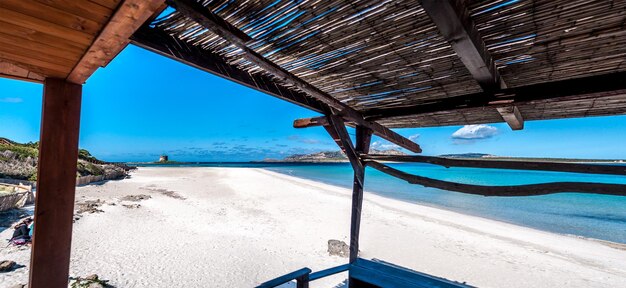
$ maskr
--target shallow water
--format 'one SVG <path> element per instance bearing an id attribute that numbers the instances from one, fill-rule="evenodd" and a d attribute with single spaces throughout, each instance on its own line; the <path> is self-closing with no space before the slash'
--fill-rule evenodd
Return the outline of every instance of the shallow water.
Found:
<path id="1" fill-rule="evenodd" d="M 537 196 L 513 197 L 486 197 L 452 192 L 410 184 L 368 167 L 366 172 L 365 191 L 391 198 L 455 211 L 557 233 L 575 235 L 622 243 L 626 243 L 626 197 L 593 194 L 565 193 Z M 390 165 L 396 168 L 414 174 L 442 180 L 481 185 L 513 185 L 555 182 L 590 182 L 626 184 L 626 177 L 607 175 L 592 175 L 571 173 L 465 168 L 448 168 L 427 164 L 404 163 Z M 183 166 L 228 167 L 255 167 L 339 186 L 350 188 L 352 184 L 352 169 L 348 163 L 316 164 L 251 163 L 206 163 Z"/>

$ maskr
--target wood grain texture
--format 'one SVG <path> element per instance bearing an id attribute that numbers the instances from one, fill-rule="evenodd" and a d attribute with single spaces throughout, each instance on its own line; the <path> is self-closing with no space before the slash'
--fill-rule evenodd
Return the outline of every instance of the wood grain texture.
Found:
<path id="1" fill-rule="evenodd" d="M 524 119 L 519 110 L 517 106 L 511 106 L 507 107 L 499 107 L 495 109 L 499 112 L 503 119 L 509 126 L 513 130 L 522 130 L 524 127 Z"/>
<path id="2" fill-rule="evenodd" d="M 529 161 L 521 159 L 513 160 L 499 160 L 486 158 L 476 159 L 460 159 L 430 156 L 410 155 L 379 155 L 372 154 L 368 155 L 360 155 L 366 161 L 385 161 L 402 162 L 425 163 L 447 167 L 462 167 L 483 168 L 504 169 L 564 172 L 591 174 L 619 175 L 626 176 L 626 166 L 618 165 L 596 164 L 575 163 L 536 161 Z"/>
<path id="3" fill-rule="evenodd" d="M 362 126 L 357 126 L 356 131 L 355 160 L 350 161 L 359 161 L 361 170 L 354 169 L 354 175 L 352 197 L 350 241 L 350 250 L 349 259 L 350 263 L 354 263 L 358 258 L 360 238 L 360 229 L 362 214 L 364 185 L 365 177 L 365 171 L 364 164 L 360 158 L 358 153 L 368 153 L 371 140 L 372 130 Z M 349 136 L 347 140 L 350 140 Z"/>
<path id="4" fill-rule="evenodd" d="M 35 222 L 31 258 L 29 288 L 56 288 L 67 287 L 71 247 L 72 230 L 78 151 L 78 143 L 81 103 L 82 86 L 66 82 L 60 79 L 47 78 L 44 83 L 43 106 L 37 178 L 37 193 L 34 218 Z"/>
<path id="5" fill-rule="evenodd" d="M 130 36 L 159 9 L 165 0 L 152 0 L 148 1 L 140 0 L 125 0 L 101 32 L 67 77 L 67 81 L 75 83 L 82 84 L 100 67 L 104 67 L 120 52 L 130 43 Z"/>
<path id="6" fill-rule="evenodd" d="M 476 195 L 489 196 L 504 196 L 508 197 L 521 196 L 531 196 L 570 192 L 577 193 L 604 194 L 607 195 L 626 196 L 626 185 L 622 184 L 613 184 L 578 182 L 559 182 L 536 184 L 509 186 L 490 186 L 466 184 L 444 181 L 410 174 L 375 161 L 367 161 L 366 165 L 382 172 L 404 180 L 411 184 L 415 184 L 444 190 Z"/>
<path id="7" fill-rule="evenodd" d="M 10 78 L 12 79 L 21 80 L 39 83 L 43 82 L 44 78 L 42 75 L 32 72 L 27 69 L 11 63 L 0 61 L 0 77 Z"/>

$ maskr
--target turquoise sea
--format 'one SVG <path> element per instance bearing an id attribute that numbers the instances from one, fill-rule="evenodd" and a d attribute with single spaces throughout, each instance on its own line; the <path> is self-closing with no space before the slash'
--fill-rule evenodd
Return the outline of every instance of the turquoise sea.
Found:
<path id="1" fill-rule="evenodd" d="M 486 197 L 452 192 L 410 184 L 368 167 L 365 180 L 365 190 L 382 196 L 502 221 L 547 231 L 593 238 L 622 243 L 626 244 L 626 196 L 616 196 L 574 193 L 563 193 L 539 196 L 511 197 Z M 626 184 L 626 176 L 600 175 L 591 175 L 571 173 L 465 168 L 448 168 L 427 164 L 402 163 L 389 165 L 398 169 L 414 174 L 443 180 L 482 185 L 511 185 L 568 181 L 575 182 L 593 182 Z M 199 163 L 185 166 L 228 167 L 255 167 L 339 186 L 351 188 L 352 183 L 352 169 L 348 163 L 317 164 L 269 163 Z"/>

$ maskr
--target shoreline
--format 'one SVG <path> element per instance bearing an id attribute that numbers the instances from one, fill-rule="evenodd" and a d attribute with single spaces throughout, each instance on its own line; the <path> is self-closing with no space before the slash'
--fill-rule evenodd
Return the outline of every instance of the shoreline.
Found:
<path id="1" fill-rule="evenodd" d="M 429 203 L 419 203 L 407 201 L 401 199 L 397 199 L 364 189 L 364 197 L 371 197 L 370 201 L 382 200 L 382 202 L 396 202 L 423 207 L 424 208 L 429 208 L 447 213 L 455 214 L 455 216 L 460 218 L 467 217 L 474 217 L 485 221 L 489 221 L 513 226 L 528 229 L 531 231 L 553 234 L 571 238 L 597 242 L 604 245 L 617 249 L 626 251 L 626 243 L 617 242 L 601 239 L 572 234 L 559 233 L 535 228 L 502 220 L 489 218 L 478 215 L 469 214 L 448 209 L 435 205 L 429 205 Z M 303 184 L 318 188 L 327 189 L 347 190 L 349 193 L 353 193 L 347 188 L 327 183 L 285 174 L 261 168 L 250 168 L 263 170 L 274 177 L 281 177 L 286 180 Z M 393 205 L 388 204 L 386 208 L 392 208 Z"/>
<path id="2" fill-rule="evenodd" d="M 70 276 L 84 276 L 95 273 L 117 287 L 202 287 L 209 283 L 214 287 L 250 287 L 297 269 L 308 267 L 315 271 L 347 263 L 347 259 L 327 254 L 327 240 L 334 239 L 349 242 L 351 189 L 344 188 L 258 168 L 156 167 L 141 167 L 128 179 L 78 187 L 76 197 L 77 209 L 90 201 L 99 203 L 93 213 L 86 212 L 74 223 Z M 597 241 L 548 232 L 389 198 L 366 192 L 363 209 L 360 256 L 367 259 L 376 258 L 425 273 L 481 287 L 599 287 L 616 286 L 626 281 L 626 251 Z M 27 282 L 29 268 L 25 267 L 12 272 L 0 274 L 0 283 L 11 285 Z M 0 258 L 28 265 L 29 250 L 0 248 Z M 315 281 L 316 287 L 341 287 L 345 274 Z M 0 233 L 3 240 L 11 232 L 8 228 Z"/>
<path id="3" fill-rule="evenodd" d="M 379 199 L 385 199 L 382 201 L 397 202 L 404 203 L 434 209 L 456 214 L 459 217 L 474 217 L 488 221 L 490 221 L 521 227 L 535 231 L 548 233 L 579 239 L 594 241 L 621 250 L 626 250 L 626 243 L 623 243 L 590 237 L 572 234 L 560 233 L 544 230 L 515 223 L 504 220 L 488 218 L 483 216 L 465 213 L 449 209 L 436 205 L 428 203 L 423 203 L 407 201 L 403 199 L 397 199 L 364 189 L 364 194 L 370 194 L 366 197 L 373 197 L 372 200 Z M 341 190 L 348 190 L 348 192 L 353 193 L 347 188 L 320 181 L 317 181 L 305 178 L 273 171 L 262 168 L 249 168 L 263 170 L 274 177 L 284 177 L 285 180 L 293 181 L 314 187 Z"/>

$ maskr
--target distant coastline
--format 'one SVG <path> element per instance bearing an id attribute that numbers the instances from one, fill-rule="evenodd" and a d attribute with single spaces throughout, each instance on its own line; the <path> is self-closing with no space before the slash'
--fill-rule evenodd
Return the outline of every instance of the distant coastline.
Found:
<path id="1" fill-rule="evenodd" d="M 288 156 L 282 159 L 267 159 L 255 161 L 164 161 L 142 162 L 135 161 L 131 162 L 121 162 L 127 165 L 140 166 L 166 166 L 189 165 L 231 164 L 239 164 L 243 165 L 250 164 L 282 164 L 299 163 L 314 164 L 337 163 L 349 163 L 347 157 L 340 151 L 323 151 L 307 154 L 296 154 Z M 600 159 L 558 158 L 526 157 L 501 156 L 481 153 L 463 153 L 461 154 L 448 154 L 438 155 L 437 157 L 458 159 L 461 160 L 474 160 L 479 159 L 487 161 L 493 160 L 518 161 L 548 162 L 571 163 L 586 163 L 609 164 L 626 164 L 626 160 L 618 159 Z M 387 155 L 409 155 L 401 151 L 393 149 L 391 150 L 372 150 L 370 154 Z"/>

